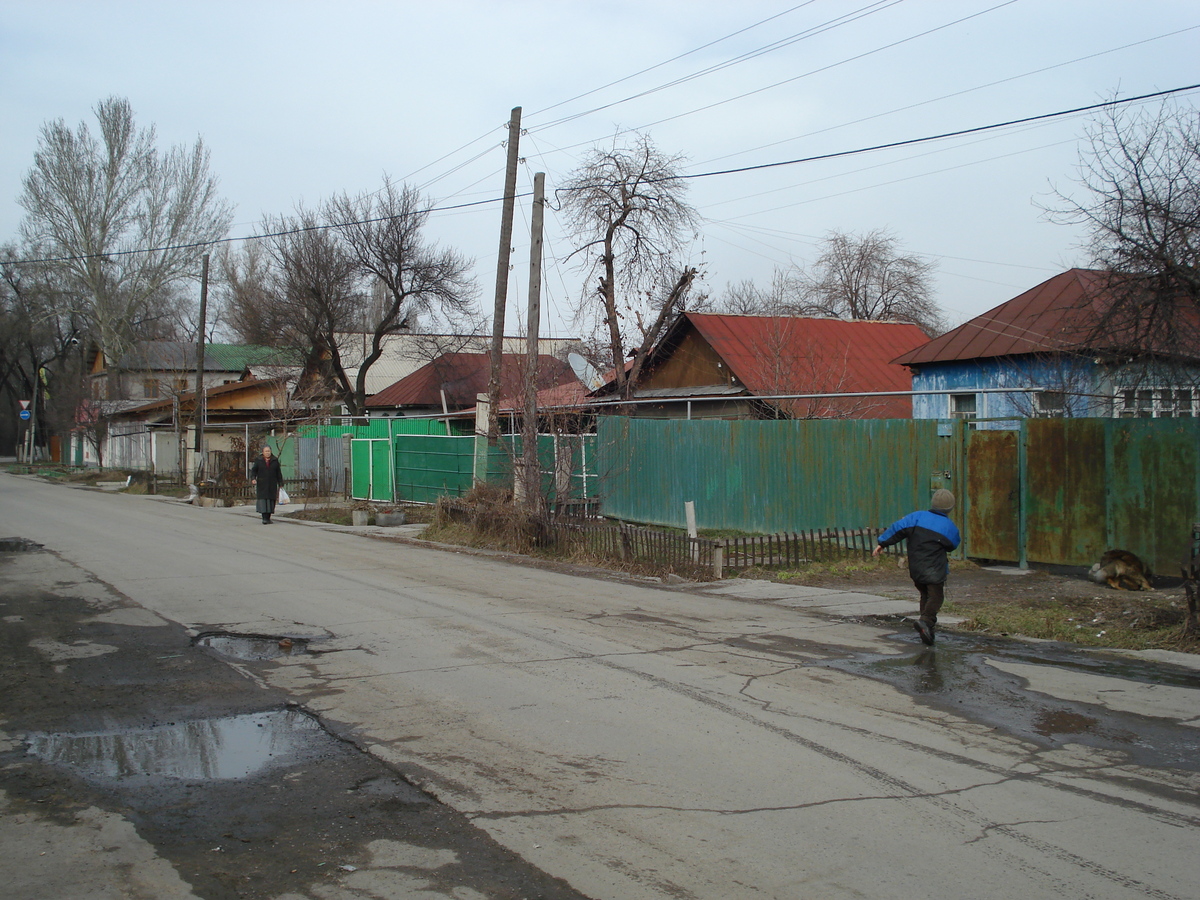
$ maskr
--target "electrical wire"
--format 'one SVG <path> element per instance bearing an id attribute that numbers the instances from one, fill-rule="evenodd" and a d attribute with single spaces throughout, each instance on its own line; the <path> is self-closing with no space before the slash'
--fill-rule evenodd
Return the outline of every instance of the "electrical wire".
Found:
<path id="1" fill-rule="evenodd" d="M 559 107 L 579 100 L 665 66 L 730 39 L 811 4 L 818 0 L 806 0 L 806 1 L 767 18 L 671 58 L 578 95 L 543 108 L 530 114 L 532 118 Z"/>
<path id="2" fill-rule="evenodd" d="M 536 130 L 544 130 L 597 113 L 636 99 L 651 95 L 779 50 L 883 11 L 904 2 L 904 0 L 877 0 L 875 2 L 788 37 L 716 64 L 615 101 L 563 117 L 538 126 Z"/>
<path id="3" fill-rule="evenodd" d="M 1194 25 L 1188 27 L 1058 63 L 922 101 L 781 140 L 703 161 L 698 165 L 704 165 L 824 134 L 844 128 L 872 121 L 902 112 L 906 112 L 923 106 L 983 90 L 1100 57 L 1196 30 L 1200 25 Z"/>
<path id="4" fill-rule="evenodd" d="M 1136 103 L 1200 89 L 1200 83 L 1064 110 L 923 137 L 795 159 L 709 172 L 686 174 L 658 181 L 694 179 L 744 173 L 831 159 L 841 158 L 905 146 L 910 146 L 1034 122 L 1044 121 L 1101 109 Z M 393 219 L 397 216 L 381 216 L 352 222 L 330 223 L 238 237 L 230 237 L 201 242 L 89 254 L 19 260 L 15 259 L 4 260 L 9 265 L 80 261 L 90 259 L 101 259 L 172 250 L 193 249 L 244 240 L 259 240 L 334 228 L 355 224 L 369 224 Z M 421 212 L 443 212 L 466 209 L 501 202 L 506 197 L 500 196 L 446 206 L 434 204 Z M 530 196 L 529 191 L 514 194 L 514 200 Z"/>

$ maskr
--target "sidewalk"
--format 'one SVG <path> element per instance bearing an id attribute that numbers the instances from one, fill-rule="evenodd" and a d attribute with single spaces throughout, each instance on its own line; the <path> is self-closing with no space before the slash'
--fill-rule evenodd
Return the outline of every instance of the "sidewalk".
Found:
<path id="1" fill-rule="evenodd" d="M 756 601 L 763 601 L 803 611 L 845 618 L 872 616 L 901 616 L 915 618 L 918 611 L 916 594 L 910 599 L 893 599 L 873 594 L 827 588 L 785 584 L 755 579 L 728 578 L 717 582 L 682 582 L 671 586 L 677 590 Z M 390 537 L 419 541 L 430 546 L 497 556 L 516 555 L 498 551 L 484 551 L 420 540 L 426 524 L 413 524 L 389 527 L 340 525 L 291 518 L 286 513 L 302 508 L 303 504 L 280 504 L 274 522 L 324 528 L 331 531 Z M 257 519 L 258 515 L 252 505 L 226 507 L 203 507 L 220 513 L 240 515 Z M 940 616 L 939 621 L 948 626 L 963 620 L 950 616 Z"/>

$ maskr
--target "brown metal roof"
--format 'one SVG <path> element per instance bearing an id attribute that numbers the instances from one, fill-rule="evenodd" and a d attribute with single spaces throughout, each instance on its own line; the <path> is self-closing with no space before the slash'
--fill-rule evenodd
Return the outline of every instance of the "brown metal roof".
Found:
<path id="1" fill-rule="evenodd" d="M 898 354 L 907 352 L 927 342 L 927 337 L 916 325 L 904 323 L 796 317 L 726 315 L 686 313 L 685 317 L 723 360 L 740 383 L 754 394 L 891 392 L 911 390 L 911 374 L 905 368 L 892 362 Z M 905 417 L 911 415 L 911 401 L 906 397 L 880 398 L 872 416 Z M 782 362 L 788 371 L 780 371 Z"/>
<path id="2" fill-rule="evenodd" d="M 365 404 L 372 408 L 398 408 L 414 406 L 440 408 L 442 403 L 441 391 L 445 390 L 447 405 L 454 410 L 475 406 L 477 394 L 487 391 L 490 374 L 490 356 L 485 353 L 447 353 L 430 362 L 371 397 Z M 501 398 L 518 397 L 522 389 L 525 358 L 523 354 L 502 354 L 501 371 Z M 567 364 L 550 355 L 538 355 L 538 390 L 578 380 Z"/>
<path id="3" fill-rule="evenodd" d="M 1046 281 L 935 339 L 895 359 L 896 363 L 910 366 L 936 362 L 945 362 L 1080 349 L 1111 302 L 1107 287 L 1111 276 L 1106 272 L 1083 269 L 1071 269 Z"/>

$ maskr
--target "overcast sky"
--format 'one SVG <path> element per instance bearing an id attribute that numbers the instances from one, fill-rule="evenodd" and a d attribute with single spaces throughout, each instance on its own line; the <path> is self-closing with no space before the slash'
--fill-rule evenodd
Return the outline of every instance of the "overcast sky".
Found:
<path id="1" fill-rule="evenodd" d="M 60 117 L 75 126 L 107 95 L 128 97 L 142 125 L 156 125 L 162 146 L 205 139 L 223 195 L 237 207 L 233 235 L 253 235 L 261 218 L 340 193 L 376 190 L 385 174 L 418 186 L 441 207 L 497 198 L 503 193 L 504 147 L 509 110 L 523 107 L 521 191 L 543 170 L 552 193 L 591 147 L 631 128 L 647 133 L 665 153 L 686 155 L 689 174 L 803 158 L 982 126 L 1200 82 L 1200 5 L 1193 0 L 824 0 L 767 2 L 522 0 L 407 2 L 174 2 L 0 0 L 0 242 L 14 238 L 23 212 L 16 201 L 43 123 Z M 1072 190 L 1085 117 L 1068 117 L 963 138 L 691 181 L 690 199 L 704 220 L 693 254 L 713 294 L 744 278 L 767 283 L 774 268 L 813 261 L 820 238 L 830 231 L 891 230 L 905 249 L 937 263 L 936 299 L 955 325 L 1086 259 L 1078 229 L 1049 221 L 1037 204 L 1050 202 L 1050 189 Z M 491 308 L 501 206 L 487 203 L 433 215 L 430 236 L 473 257 L 484 306 Z M 582 288 L 555 213 L 548 214 L 545 329 L 562 336 L 576 332 L 568 311 Z M 509 321 L 521 319 L 527 288 L 529 199 L 516 217 Z M 1193 106 L 1200 94 L 1192 91 L 1178 101 Z"/>

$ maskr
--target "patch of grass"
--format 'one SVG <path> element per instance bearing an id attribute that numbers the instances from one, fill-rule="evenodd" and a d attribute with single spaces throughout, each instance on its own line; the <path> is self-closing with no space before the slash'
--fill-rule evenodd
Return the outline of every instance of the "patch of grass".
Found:
<path id="1" fill-rule="evenodd" d="M 352 525 L 351 509 L 347 507 L 332 507 L 326 506 L 307 508 L 283 514 L 284 516 L 297 519 L 339 525 Z"/>
<path id="2" fill-rule="evenodd" d="M 998 635 L 1017 635 L 1089 646 L 1139 650 L 1164 649 L 1200 652 L 1200 636 L 1185 636 L 1182 631 L 1186 608 L 1176 599 L 1157 599 L 1149 594 L 1127 594 L 1119 597 L 1103 597 L 1091 599 L 1030 599 L 1006 601 L 948 601 L 942 610 L 946 614 L 965 617 L 965 621 L 957 627 L 963 630 Z"/>
<path id="3" fill-rule="evenodd" d="M 796 581 L 817 577 L 848 577 L 859 575 L 894 571 L 897 567 L 897 557 L 890 555 L 884 555 L 880 557 L 863 557 L 860 552 L 840 557 L 823 560 L 815 560 L 792 567 L 753 567 L 740 571 L 738 577 L 756 578 L 774 580 L 783 582 Z"/>

